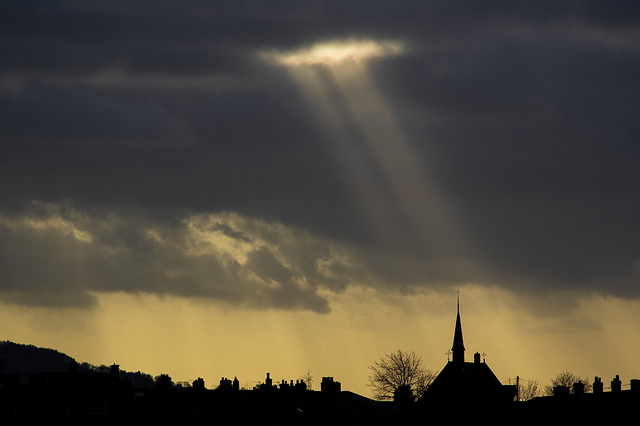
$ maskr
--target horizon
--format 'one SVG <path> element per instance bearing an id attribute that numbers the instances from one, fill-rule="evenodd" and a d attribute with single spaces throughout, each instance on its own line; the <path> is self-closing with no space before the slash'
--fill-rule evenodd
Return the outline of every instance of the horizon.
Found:
<path id="1" fill-rule="evenodd" d="M 94 358 L 88 359 L 54 346 L 37 346 L 62 352 L 78 361 L 98 365 L 118 364 L 122 370 L 131 372 L 140 371 L 153 377 L 167 373 L 175 383 L 203 378 L 208 389 L 215 389 L 222 377 L 238 378 L 242 386 L 263 383 L 267 372 L 271 374 L 273 381 L 301 379 L 310 369 L 315 391 L 323 376 L 329 376 L 342 383 L 342 389 L 372 398 L 368 385 L 368 368 L 379 356 L 397 349 L 414 350 L 422 358 L 424 367 L 438 374 L 449 361 L 455 323 L 455 305 L 451 314 L 444 313 L 439 319 L 442 324 L 449 322 L 449 330 L 437 334 L 449 343 L 440 351 L 434 348 L 425 353 L 415 347 L 424 349 L 424 345 L 393 347 L 389 344 L 377 346 L 384 349 L 366 364 L 359 365 L 353 360 L 363 358 L 358 353 L 353 357 L 341 363 L 341 347 L 334 348 L 316 364 L 305 363 L 305 357 L 296 354 L 295 358 L 302 361 L 292 365 L 291 358 L 261 360 L 260 347 L 255 350 L 233 351 L 233 343 L 223 348 L 232 352 L 232 358 L 223 358 L 219 364 L 215 363 L 216 355 L 175 353 L 171 349 L 176 343 L 153 344 L 139 353 L 123 350 L 118 347 L 109 347 L 102 356 L 94 347 L 75 349 L 79 354 L 90 353 Z M 628 388 L 630 380 L 639 377 L 633 373 L 636 363 L 631 352 L 625 365 L 630 375 L 620 374 L 625 368 L 615 364 L 601 364 L 602 368 L 597 371 L 589 369 L 592 358 L 607 356 L 611 349 L 605 346 L 595 347 L 593 353 L 581 355 L 582 347 L 571 348 L 567 346 L 552 349 L 558 354 L 568 351 L 577 361 L 560 363 L 550 359 L 545 359 L 544 370 L 527 365 L 525 351 L 520 351 L 520 360 L 510 360 L 507 353 L 500 353 L 494 358 L 494 353 L 486 351 L 488 345 L 479 343 L 483 339 L 469 334 L 481 332 L 481 336 L 491 337 L 495 331 L 482 325 L 489 323 L 500 329 L 503 319 L 502 315 L 492 316 L 465 325 L 464 293 L 462 297 L 461 319 L 466 349 L 465 360 L 469 362 L 475 352 L 479 353 L 503 384 L 512 384 L 518 376 L 521 381 L 537 380 L 540 386 L 550 385 L 552 378 L 564 371 L 570 371 L 581 377 L 591 380 L 596 376 L 601 377 L 606 384 L 617 375 L 621 377 L 623 389 Z M 147 300 L 146 305 L 152 311 L 165 309 L 167 303 L 175 310 L 193 310 L 194 306 L 179 300 L 163 301 L 155 297 L 155 305 Z M 414 333 L 408 331 L 400 335 L 391 326 L 383 334 L 395 335 L 394 342 L 412 342 Z M 156 353 L 152 361 L 146 358 L 160 348 L 169 350 L 168 356 L 160 356 Z M 136 333 L 131 332 L 139 348 L 145 346 Z M 101 340 L 113 342 L 118 338 L 100 336 Z M 246 339 L 238 339 L 246 348 L 251 348 Z M 145 330 L 148 324 L 138 322 L 137 327 Z M 214 342 L 210 342 L 209 347 L 212 351 L 218 348 Z M 117 305 L 122 306 L 123 297 L 131 297 L 121 295 Z M 119 360 L 114 358 L 123 353 L 128 355 Z M 451 301 L 456 304 L 457 294 L 451 296 Z M 143 369 L 140 365 L 152 366 L 151 370 Z M 205 315 L 204 311 L 186 316 Z M 34 342 L 20 342 L 13 339 L 14 343 L 29 344 Z M 170 316 L 164 320 L 169 321 L 176 317 Z M 536 346 L 535 342 L 530 342 L 529 347 Z M 306 369 L 300 370 L 304 365 L 309 365 Z M 549 375 L 542 377 L 540 371 Z M 514 335 L 509 338 L 518 341 Z M 527 341 L 521 337 L 520 343 Z M 108 330 L 111 335 L 115 330 Z"/>
<path id="2" fill-rule="evenodd" d="M 637 361 L 640 343 L 640 103 L 637 76 L 640 71 L 640 4 L 599 1 L 478 4 L 467 1 L 389 2 L 272 1 L 268 7 L 248 1 L 127 2 L 7 1 L 0 5 L 0 165 L 0 333 L 1 339 L 55 349 L 89 364 L 120 364 L 124 370 L 169 375 L 177 382 L 204 378 L 208 388 L 222 377 L 259 381 L 269 371 L 275 380 L 333 376 L 345 389 L 368 397 L 368 368 L 382 355 L 398 349 L 414 350 L 436 374 L 444 367 L 453 338 L 458 290 L 467 358 L 479 351 L 500 381 L 537 379 L 543 386 L 563 370 L 607 382 L 619 374 L 624 384 L 640 376 Z"/>

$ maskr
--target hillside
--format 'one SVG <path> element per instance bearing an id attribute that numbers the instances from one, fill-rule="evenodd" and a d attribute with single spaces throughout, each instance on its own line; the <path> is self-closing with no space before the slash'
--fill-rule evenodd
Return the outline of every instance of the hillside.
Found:
<path id="1" fill-rule="evenodd" d="M 0 344 L 0 372 L 5 373 L 18 373 L 23 384 L 26 384 L 32 372 L 36 372 L 49 371 L 53 372 L 64 371 L 68 371 L 70 363 L 75 360 L 65 354 L 52 349 L 42 348 L 31 345 L 18 344 L 8 341 L 2 341 Z"/>
<path id="2" fill-rule="evenodd" d="M 28 345 L 16 343 L 8 341 L 0 341 L 0 373 L 18 373 L 22 384 L 27 384 L 32 373 L 41 372 L 61 372 L 68 371 L 70 364 L 76 360 L 69 356 L 53 349 L 37 347 L 33 345 Z M 125 371 L 121 371 L 121 376 L 132 380 L 134 386 L 143 387 L 155 387 L 153 379 L 150 375 L 139 372 L 131 373 Z M 84 362 L 79 364 L 78 371 L 94 371 L 105 372 L 110 370 L 105 366 L 97 366 Z"/>

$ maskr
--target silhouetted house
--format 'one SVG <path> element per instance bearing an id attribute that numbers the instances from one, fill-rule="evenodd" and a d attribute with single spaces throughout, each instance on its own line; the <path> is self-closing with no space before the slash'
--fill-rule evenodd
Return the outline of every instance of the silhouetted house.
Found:
<path id="1" fill-rule="evenodd" d="M 267 372 L 265 382 L 254 387 L 255 390 L 268 391 L 276 390 L 278 387 L 273 385 L 273 380 L 270 376 L 270 372 Z"/>
<path id="2" fill-rule="evenodd" d="M 77 372 L 77 365 L 71 364 L 69 372 L 41 372 L 31 374 L 29 381 L 25 388 L 24 395 L 24 403 L 21 407 L 26 417 L 36 422 L 42 420 L 69 421 L 87 421 L 92 418 L 101 417 L 107 418 L 121 415 L 126 409 L 127 401 L 132 394 L 130 381 L 120 379 L 118 366 L 114 364 L 108 374 L 95 372 Z"/>
<path id="3" fill-rule="evenodd" d="M 410 385 L 401 385 L 394 391 L 393 402 L 399 405 L 407 407 L 411 405 L 414 401 L 414 395 Z"/>
<path id="4" fill-rule="evenodd" d="M 233 389 L 232 381 L 228 378 L 222 377 L 219 385 L 218 390 L 223 391 L 232 391 Z"/>
<path id="5" fill-rule="evenodd" d="M 335 382 L 333 377 L 324 377 L 322 378 L 321 387 L 321 392 L 333 393 L 337 392 L 341 392 L 341 383 L 337 381 L 336 380 Z"/>
<path id="6" fill-rule="evenodd" d="M 622 388 L 622 383 L 620 379 L 619 380 L 619 375 L 615 375 L 617 376 L 611 381 L 611 392 L 621 392 Z"/>
<path id="7" fill-rule="evenodd" d="M 604 385 L 601 378 L 597 376 L 596 376 L 594 380 L 593 387 L 593 393 L 595 394 L 599 394 L 603 393 L 604 387 Z"/>
<path id="8" fill-rule="evenodd" d="M 278 387 L 279 390 L 285 392 L 303 392 L 307 390 L 307 384 L 302 380 L 297 379 L 295 383 L 291 379 L 288 383 L 286 380 L 282 380 Z"/>
<path id="9" fill-rule="evenodd" d="M 431 409 L 449 408 L 453 406 L 460 407 L 489 408 L 493 409 L 497 405 L 513 402 L 516 392 L 516 387 L 502 384 L 485 362 L 480 360 L 480 353 L 475 353 L 473 362 L 465 362 L 465 350 L 458 302 L 458 309 L 455 327 L 451 358 L 436 378 L 430 385 L 425 393 L 419 400 L 419 405 Z"/>
<path id="10" fill-rule="evenodd" d="M 173 385 L 173 383 L 171 377 L 167 374 L 163 373 L 156 377 L 156 392 L 166 394 L 170 392 Z"/>
<path id="11" fill-rule="evenodd" d="M 195 392 L 204 392 L 205 390 L 205 383 L 204 379 L 199 377 L 199 378 L 195 380 L 192 384 L 192 386 Z"/>
<path id="12" fill-rule="evenodd" d="M 294 385 L 294 389 L 298 392 L 302 392 L 307 391 L 307 384 L 302 380 L 296 380 L 296 384 Z"/>
<path id="13" fill-rule="evenodd" d="M 566 386 L 555 386 L 553 396 L 536 397 L 519 405 L 517 416 L 526 418 L 533 424 L 548 422 L 551 418 L 554 423 L 570 422 L 576 424 L 604 424 L 621 423 L 637 416 L 640 405 L 640 380 L 634 379 L 630 381 L 629 390 L 623 390 L 620 378 L 617 374 L 611 382 L 611 389 L 607 393 L 603 388 L 603 383 L 601 377 L 595 377 L 593 385 L 593 393 L 584 393 L 584 384 L 579 382 L 570 387 Z"/>

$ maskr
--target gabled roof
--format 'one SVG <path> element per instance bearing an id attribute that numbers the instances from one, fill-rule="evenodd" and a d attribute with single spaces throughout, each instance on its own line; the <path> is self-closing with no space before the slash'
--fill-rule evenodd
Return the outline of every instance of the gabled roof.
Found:
<path id="1" fill-rule="evenodd" d="M 449 362 L 432 383 L 427 390 L 425 396 L 440 398 L 464 398 L 483 399 L 487 398 L 491 399 L 497 395 L 502 391 L 502 384 L 486 363 L 474 362 Z"/>
<path id="2" fill-rule="evenodd" d="M 456 321 L 452 351 L 453 356 L 429 387 L 421 399 L 424 401 L 453 403 L 463 401 L 478 403 L 491 402 L 513 398 L 510 394 L 514 392 L 508 387 L 504 387 L 486 363 L 480 361 L 480 354 L 476 353 L 474 357 L 474 362 L 465 362 L 464 357 L 465 347 L 464 347 L 458 298 Z"/>

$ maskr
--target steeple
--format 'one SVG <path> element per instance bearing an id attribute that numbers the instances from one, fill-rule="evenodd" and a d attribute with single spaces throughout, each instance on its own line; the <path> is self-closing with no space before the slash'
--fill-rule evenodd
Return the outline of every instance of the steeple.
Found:
<path id="1" fill-rule="evenodd" d="M 465 347 L 464 349 L 462 330 L 460 317 L 459 304 L 459 293 L 458 291 L 457 308 L 457 315 L 454 336 L 453 344 L 452 348 L 453 358 L 453 362 L 458 363 L 458 362 L 463 363 L 464 361 L 464 357 Z"/>

